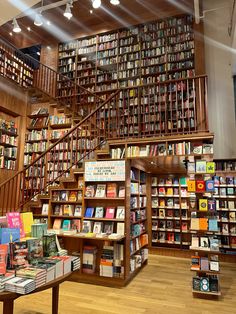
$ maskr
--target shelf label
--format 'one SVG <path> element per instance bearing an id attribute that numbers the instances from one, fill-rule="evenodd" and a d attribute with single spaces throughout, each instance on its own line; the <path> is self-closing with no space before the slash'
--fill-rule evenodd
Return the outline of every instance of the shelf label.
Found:
<path id="1" fill-rule="evenodd" d="M 85 181 L 125 181 L 125 162 L 124 160 L 118 161 L 120 160 L 116 161 L 101 161 L 89 162 L 85 162 Z"/>

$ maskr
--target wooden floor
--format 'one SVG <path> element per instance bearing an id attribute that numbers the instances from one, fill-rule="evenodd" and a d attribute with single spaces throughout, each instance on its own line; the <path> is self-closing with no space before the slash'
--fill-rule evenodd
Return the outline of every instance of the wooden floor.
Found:
<path id="1" fill-rule="evenodd" d="M 112 313 L 127 314 L 138 313 L 177 314 L 232 314 L 236 313 L 236 264 L 221 264 L 221 283 L 222 297 L 218 300 L 209 300 L 193 298 L 191 291 L 191 282 L 192 272 L 189 271 L 189 259 L 183 259 L 151 255 L 149 258 L 149 263 L 126 288 L 118 289 L 68 282 L 63 283 L 60 287 L 60 295 L 59 314 L 104 314 Z M 15 314 L 47 314 L 51 313 L 51 291 L 49 290 L 30 296 L 25 296 L 15 301 Z"/>

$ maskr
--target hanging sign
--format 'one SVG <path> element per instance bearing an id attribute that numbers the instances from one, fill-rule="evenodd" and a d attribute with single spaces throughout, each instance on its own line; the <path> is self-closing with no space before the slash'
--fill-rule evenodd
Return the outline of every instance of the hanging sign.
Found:
<path id="1" fill-rule="evenodd" d="M 119 161 L 114 161 L 110 160 L 112 161 L 103 161 L 85 162 L 85 181 L 125 181 L 125 161 L 123 160 Z"/>

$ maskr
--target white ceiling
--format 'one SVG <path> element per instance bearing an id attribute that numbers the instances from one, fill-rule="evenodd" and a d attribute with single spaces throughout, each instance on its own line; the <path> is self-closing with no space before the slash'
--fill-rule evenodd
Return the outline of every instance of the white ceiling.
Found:
<path id="1" fill-rule="evenodd" d="M 18 15 L 23 11 L 24 11 L 33 6 L 39 2 L 41 2 L 38 0 L 0 0 L 0 26 Z"/>

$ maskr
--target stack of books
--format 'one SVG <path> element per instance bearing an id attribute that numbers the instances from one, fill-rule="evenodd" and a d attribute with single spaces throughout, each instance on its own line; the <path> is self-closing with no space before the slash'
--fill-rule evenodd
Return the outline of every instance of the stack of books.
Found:
<path id="1" fill-rule="evenodd" d="M 35 291 L 35 281 L 31 279 L 19 277 L 14 277 L 6 282 L 5 286 L 5 290 L 10 292 L 14 292 L 20 294 L 26 294 L 32 292 L 34 289 Z"/>

